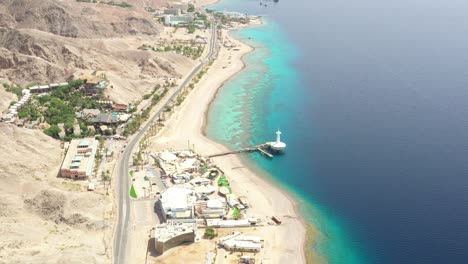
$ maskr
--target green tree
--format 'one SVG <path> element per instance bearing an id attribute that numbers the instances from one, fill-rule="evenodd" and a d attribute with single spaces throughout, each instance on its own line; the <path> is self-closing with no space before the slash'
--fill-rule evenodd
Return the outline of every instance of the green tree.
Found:
<path id="1" fill-rule="evenodd" d="M 187 11 L 190 12 L 194 12 L 195 10 L 195 6 L 193 4 L 189 4 L 188 7 Z"/>
<path id="2" fill-rule="evenodd" d="M 216 237 L 217 237 L 218 234 L 215 231 L 212 227 L 208 227 L 205 229 L 204 238 L 212 239 Z"/>
<path id="3" fill-rule="evenodd" d="M 61 131 L 61 130 L 57 125 L 53 125 L 47 129 L 44 130 L 44 133 L 49 136 L 56 138 L 60 137 L 58 135 Z"/>

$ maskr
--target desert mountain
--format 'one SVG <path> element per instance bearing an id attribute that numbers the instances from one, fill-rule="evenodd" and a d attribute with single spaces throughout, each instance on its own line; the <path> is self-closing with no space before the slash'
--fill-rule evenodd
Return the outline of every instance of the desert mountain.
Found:
<path id="1" fill-rule="evenodd" d="M 180 77 L 194 64 L 191 60 L 176 54 L 165 55 L 152 51 L 138 50 L 142 43 L 155 43 L 163 27 L 147 9 L 160 7 L 167 4 L 165 0 L 131 0 L 125 1 L 132 7 L 123 7 L 100 3 L 89 3 L 72 0 L 0 0 L 0 81 L 15 84 L 23 87 L 31 83 L 44 84 L 63 81 L 73 76 L 78 77 L 97 71 L 106 73 L 112 88 L 106 91 L 107 95 L 115 101 L 127 103 L 130 99 L 134 100 L 153 87 L 160 77 Z"/>
<path id="2" fill-rule="evenodd" d="M 3 161 L 0 167 L 0 230 L 2 237 L 0 244 L 0 263 L 110 263 L 109 247 L 112 234 L 112 219 L 110 214 L 112 206 L 109 196 L 83 191 L 85 183 L 71 182 L 56 177 L 64 153 L 60 148 L 60 142 L 47 136 L 39 130 L 25 129 L 6 124 L 0 124 L 0 157 Z M 26 163 L 24 157 L 28 157 Z"/>

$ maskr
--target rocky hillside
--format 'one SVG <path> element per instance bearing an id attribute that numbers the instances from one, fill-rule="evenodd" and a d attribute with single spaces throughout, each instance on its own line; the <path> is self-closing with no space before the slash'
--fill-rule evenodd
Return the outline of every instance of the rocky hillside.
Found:
<path id="1" fill-rule="evenodd" d="M 34 29 L 66 37 L 79 38 L 107 37 L 127 35 L 144 34 L 151 35 L 159 33 L 159 26 L 155 24 L 152 17 L 142 6 L 145 1 L 130 1 L 138 4 L 129 8 L 125 8 L 104 4 L 87 3 L 70 0 L 66 1 L 52 0 L 0 0 L 1 7 L 0 10 L 0 27 L 8 27 L 18 29 Z M 152 3 L 161 5 L 160 1 L 149 1 L 148 5 Z"/>
<path id="2" fill-rule="evenodd" d="M 185 74 L 172 61 L 180 61 L 180 58 L 170 59 L 158 56 L 157 52 L 138 50 L 142 43 L 155 43 L 163 27 L 146 9 L 160 7 L 166 5 L 166 0 L 126 0 L 132 7 L 122 7 L 103 4 L 80 2 L 73 0 L 0 0 L 0 82 L 12 83 L 23 87 L 31 83 L 42 83 L 60 82 L 72 77 L 97 71 L 106 73 L 113 88 L 106 91 L 110 99 L 125 103 L 131 98 L 136 99 L 153 87 L 160 76 L 179 77 Z M 191 60 L 185 60 L 189 65 Z"/>
<path id="3" fill-rule="evenodd" d="M 18 128 L 12 125 L 0 124 L 0 172 L 0 232 L 2 236 L 0 243 L 0 263 L 110 263 L 109 246 L 111 242 L 112 230 L 112 218 L 110 214 L 112 206 L 110 198 L 102 194 L 87 192 L 84 183 L 74 182 L 56 178 L 62 158 L 59 142 L 47 136 L 40 131 Z"/>

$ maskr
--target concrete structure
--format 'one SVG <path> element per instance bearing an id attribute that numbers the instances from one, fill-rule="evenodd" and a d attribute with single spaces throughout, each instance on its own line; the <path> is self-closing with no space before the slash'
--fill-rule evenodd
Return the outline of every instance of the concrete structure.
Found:
<path id="1" fill-rule="evenodd" d="M 119 122 L 119 119 L 117 114 L 113 114 L 101 113 L 95 116 L 96 117 L 89 118 L 89 121 L 93 123 L 110 125 L 115 124 Z"/>
<path id="2" fill-rule="evenodd" d="M 75 117 L 79 118 L 88 119 L 93 118 L 102 113 L 101 112 L 99 109 L 82 109 L 81 111 L 77 112 L 75 112 Z"/>
<path id="3" fill-rule="evenodd" d="M 30 100 L 32 95 L 28 89 L 23 89 L 22 92 L 23 96 L 18 103 L 14 103 L 16 104 L 10 106 L 8 110 L 8 113 L 6 114 L 2 117 L 2 121 L 7 122 L 13 122 L 15 121 L 18 114 L 18 111 L 22 109 L 29 101 Z"/>
<path id="4" fill-rule="evenodd" d="M 168 15 L 172 15 L 177 16 L 181 15 L 181 9 L 179 8 L 168 8 L 164 10 L 164 14 Z"/>
<path id="5" fill-rule="evenodd" d="M 173 182 L 176 184 L 181 184 L 189 182 L 191 180 L 191 176 L 190 174 L 186 172 L 181 172 L 183 173 L 176 173 L 172 175 Z"/>
<path id="6" fill-rule="evenodd" d="M 128 105 L 124 104 L 115 103 L 112 105 L 112 109 L 116 111 L 123 111 L 123 112 L 127 111 L 128 107 Z"/>
<path id="7" fill-rule="evenodd" d="M 164 16 L 164 24 L 167 26 L 175 26 L 180 24 L 184 24 L 191 23 L 194 19 L 193 15 L 189 14 L 186 14 L 182 15 L 168 15 Z"/>
<path id="8" fill-rule="evenodd" d="M 226 194 L 226 201 L 230 207 L 234 207 L 239 204 L 239 203 L 236 198 L 235 194 Z"/>
<path id="9" fill-rule="evenodd" d="M 49 85 L 43 85 L 39 86 L 39 85 L 37 86 L 33 86 L 29 88 L 30 92 L 34 94 L 45 93 L 51 91 L 51 89 Z"/>
<path id="10" fill-rule="evenodd" d="M 161 209 L 164 220 L 171 219 L 189 219 L 193 218 L 194 212 L 193 212 L 196 199 L 195 192 L 190 189 L 178 187 L 170 187 L 162 193 L 160 198 L 157 203 Z"/>
<path id="11" fill-rule="evenodd" d="M 247 236 L 243 235 L 239 232 L 234 232 L 234 233 L 225 237 L 219 239 L 219 245 L 223 246 L 226 249 L 232 251 L 256 252 L 259 252 L 263 246 L 264 241 L 261 237 L 251 236 Z"/>
<path id="12" fill-rule="evenodd" d="M 64 123 L 58 123 L 57 126 L 59 127 L 60 131 L 58 134 L 61 139 L 65 138 L 66 135 Z"/>
<path id="13" fill-rule="evenodd" d="M 130 114 L 119 114 L 118 117 L 119 121 L 123 122 L 127 122 L 130 118 L 132 115 Z"/>
<path id="14" fill-rule="evenodd" d="M 73 129 L 73 134 L 77 136 L 81 135 L 81 129 L 79 125 L 80 124 L 74 124 Z"/>
<path id="15" fill-rule="evenodd" d="M 155 248 L 158 253 L 163 254 L 167 250 L 181 244 L 195 242 L 197 237 L 196 233 L 197 229 L 197 225 L 195 221 L 191 222 L 184 222 L 170 221 L 166 223 L 156 226 L 154 233 L 155 244 Z"/>
<path id="16" fill-rule="evenodd" d="M 227 205 L 225 201 L 218 199 L 210 199 L 212 200 L 204 201 L 198 201 L 195 206 L 195 211 L 198 217 L 205 218 L 221 218 L 225 216 L 227 212 Z"/>
<path id="17" fill-rule="evenodd" d="M 232 12 L 224 11 L 223 14 L 224 15 L 227 17 L 231 18 L 240 19 L 244 19 L 248 17 L 244 14 L 237 12 Z"/>
<path id="18" fill-rule="evenodd" d="M 282 133 L 279 130 L 276 132 L 277 138 L 275 142 L 270 142 L 267 144 L 271 147 L 270 148 L 276 151 L 281 151 L 285 149 L 286 148 L 286 144 L 283 142 L 281 142 L 281 138 L 280 137 Z"/>
<path id="19" fill-rule="evenodd" d="M 30 93 L 37 94 L 46 93 L 52 91 L 52 90 L 62 86 L 65 86 L 69 84 L 68 82 L 63 82 L 61 83 L 55 83 L 47 85 L 40 85 L 29 87 L 29 89 Z"/>
<path id="20" fill-rule="evenodd" d="M 95 155 L 98 147 L 98 141 L 93 138 L 85 138 L 83 139 L 73 139 L 70 143 L 60 171 L 61 176 L 64 177 L 74 179 L 83 179 L 92 176 L 92 173 L 94 166 Z"/>
<path id="21" fill-rule="evenodd" d="M 84 90 L 87 95 L 95 95 L 99 92 L 98 91 L 103 89 L 107 86 L 107 82 L 100 77 L 96 76 L 89 76 L 84 80 L 86 81 L 84 85 Z"/>
<path id="22" fill-rule="evenodd" d="M 246 219 L 238 220 L 230 220 L 212 219 L 208 219 L 206 220 L 208 228 L 209 227 L 224 228 L 245 227 L 247 227 L 255 225 L 255 224 L 250 222 Z"/>
<path id="23" fill-rule="evenodd" d="M 238 263 L 241 264 L 255 264 L 255 258 L 250 256 L 241 256 L 239 259 Z"/>

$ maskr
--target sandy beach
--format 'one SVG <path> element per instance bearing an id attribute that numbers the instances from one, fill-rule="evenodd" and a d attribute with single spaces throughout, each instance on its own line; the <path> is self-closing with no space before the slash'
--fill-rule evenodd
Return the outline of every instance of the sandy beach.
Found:
<path id="1" fill-rule="evenodd" d="M 279 216 L 283 219 L 283 224 L 279 226 L 266 226 L 258 228 L 254 231 L 255 234 L 264 237 L 266 243 L 262 254 L 265 261 L 269 263 L 306 263 L 304 247 L 306 236 L 306 227 L 297 213 L 295 201 L 269 181 L 255 173 L 245 165 L 241 158 L 235 155 L 212 158 L 215 162 L 225 173 L 230 180 L 234 192 L 239 196 L 244 195 L 248 197 L 252 205 L 251 213 L 255 213 L 255 217 L 266 219 L 274 215 Z M 253 50 L 250 46 L 228 36 L 236 45 L 236 50 L 223 47 L 217 59 L 206 74 L 171 118 L 159 135 L 151 139 L 150 151 L 158 151 L 169 148 L 178 149 L 186 149 L 188 142 L 195 147 L 195 151 L 202 155 L 209 155 L 229 150 L 225 146 L 206 137 L 203 132 L 205 120 L 210 103 L 215 97 L 219 88 L 230 78 L 244 68 L 242 57 Z M 177 251 L 177 255 L 183 252 L 185 246 L 173 249 L 158 259 L 163 262 Z M 223 32 L 225 37 L 228 32 Z"/>

